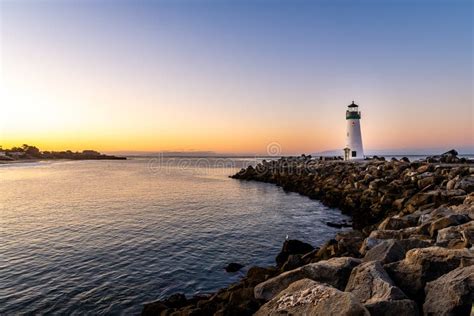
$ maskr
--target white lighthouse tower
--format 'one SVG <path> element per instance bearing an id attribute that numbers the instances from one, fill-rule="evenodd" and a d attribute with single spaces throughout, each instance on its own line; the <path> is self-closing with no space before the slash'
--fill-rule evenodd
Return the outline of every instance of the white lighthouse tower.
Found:
<path id="1" fill-rule="evenodd" d="M 364 156 L 362 140 L 360 124 L 361 113 L 358 109 L 358 105 L 353 102 L 349 105 L 346 114 L 347 127 L 346 142 L 346 148 L 344 148 L 344 160 L 364 159 Z"/>

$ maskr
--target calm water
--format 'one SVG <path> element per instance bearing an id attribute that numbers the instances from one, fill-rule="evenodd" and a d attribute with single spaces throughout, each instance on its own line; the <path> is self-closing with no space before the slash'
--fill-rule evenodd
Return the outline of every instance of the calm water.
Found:
<path id="1" fill-rule="evenodd" d="M 294 193 L 285 193 L 278 187 L 268 184 L 238 181 L 227 177 L 243 165 L 253 162 L 240 159 L 222 161 L 189 159 L 185 160 L 167 159 L 163 160 L 133 159 L 125 161 L 42 162 L 38 163 L 0 166 L 0 314 L 32 313 L 101 314 L 139 314 L 143 304 L 179 291 L 190 295 L 213 291 L 238 280 L 246 270 L 235 274 L 227 274 L 222 268 L 229 262 L 235 261 L 247 265 L 272 265 L 286 235 L 318 245 L 335 234 L 337 230 L 324 225 L 325 221 L 346 218 L 336 210 L 326 208 L 319 203 Z"/>

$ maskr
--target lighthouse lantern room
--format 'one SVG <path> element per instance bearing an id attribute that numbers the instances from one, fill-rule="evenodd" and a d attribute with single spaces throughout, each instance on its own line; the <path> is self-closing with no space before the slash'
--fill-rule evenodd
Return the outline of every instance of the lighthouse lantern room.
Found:
<path id="1" fill-rule="evenodd" d="M 364 155 L 360 125 L 361 113 L 358 108 L 358 105 L 353 102 L 349 105 L 346 111 L 347 130 L 346 139 L 346 146 L 344 149 L 344 159 L 347 160 L 364 159 Z"/>

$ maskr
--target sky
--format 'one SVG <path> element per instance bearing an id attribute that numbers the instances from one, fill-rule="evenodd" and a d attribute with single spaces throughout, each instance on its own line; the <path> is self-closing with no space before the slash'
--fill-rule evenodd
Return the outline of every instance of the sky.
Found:
<path id="1" fill-rule="evenodd" d="M 469 0 L 303 1 L 238 0 L 76 1 L 4 1 L 0 2 L 0 143 L 4 148 L 25 143 L 35 145 L 45 150 L 71 150 L 94 149 L 106 152 L 119 151 L 212 151 L 222 153 L 265 153 L 274 144 L 284 154 L 311 153 L 344 148 L 345 144 L 345 109 L 353 100 L 360 105 L 363 141 L 366 149 L 405 152 L 456 148 L 464 152 L 474 152 L 473 57 L 473 2 Z"/>

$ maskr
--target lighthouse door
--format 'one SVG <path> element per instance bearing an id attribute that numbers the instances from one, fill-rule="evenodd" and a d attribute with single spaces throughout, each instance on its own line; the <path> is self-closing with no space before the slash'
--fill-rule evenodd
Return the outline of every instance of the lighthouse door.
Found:
<path id="1" fill-rule="evenodd" d="M 344 151 L 344 160 L 349 160 L 350 156 L 349 158 L 350 151 L 350 148 L 345 148 Z"/>

